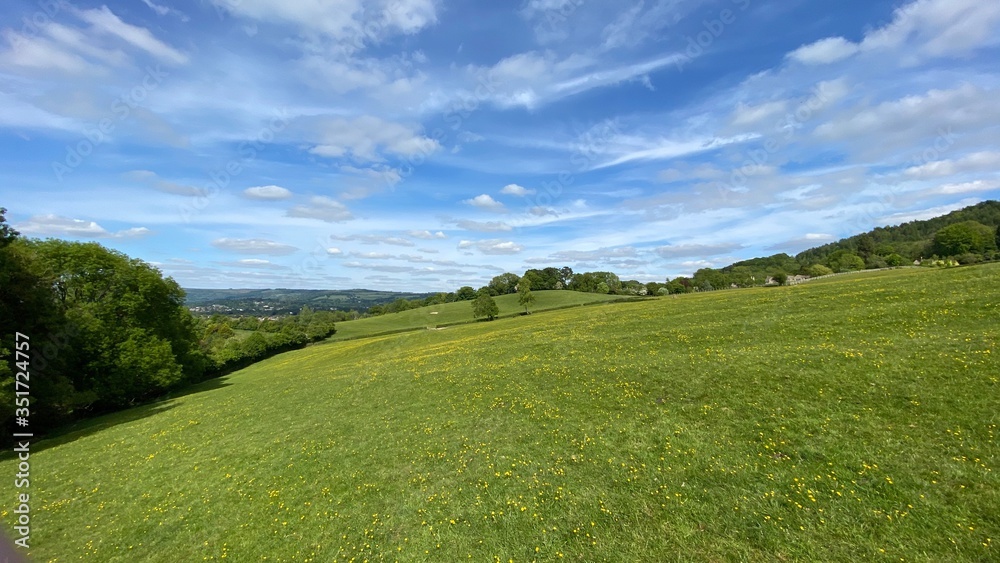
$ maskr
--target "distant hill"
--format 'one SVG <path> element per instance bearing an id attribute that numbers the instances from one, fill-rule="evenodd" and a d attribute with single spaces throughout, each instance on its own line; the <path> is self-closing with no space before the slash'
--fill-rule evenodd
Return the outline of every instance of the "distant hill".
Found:
<path id="1" fill-rule="evenodd" d="M 370 307 L 391 302 L 399 298 L 410 299 L 424 298 L 432 294 L 426 293 L 392 292 L 361 289 L 339 290 L 263 289 L 204 289 L 192 288 L 186 290 L 186 305 L 197 313 L 212 313 L 258 315 L 277 315 L 298 312 L 304 305 L 316 310 L 365 311 Z"/>

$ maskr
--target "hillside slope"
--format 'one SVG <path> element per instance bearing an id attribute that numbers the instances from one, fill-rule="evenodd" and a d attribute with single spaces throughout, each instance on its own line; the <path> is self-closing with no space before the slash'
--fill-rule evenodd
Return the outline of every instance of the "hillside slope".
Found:
<path id="1" fill-rule="evenodd" d="M 809 249 L 798 254 L 795 258 L 801 264 L 820 263 L 829 255 L 839 250 L 858 251 L 862 240 L 867 237 L 876 245 L 888 247 L 910 259 L 930 256 L 932 252 L 929 248 L 932 238 L 937 231 L 947 226 L 967 221 L 976 221 L 996 229 L 1000 224 L 1000 201 L 990 200 L 926 220 L 911 221 L 892 226 L 878 227 L 867 233 L 860 234 L 831 243 Z"/>
<path id="2" fill-rule="evenodd" d="M 982 561 L 996 559 L 1000 533 L 1000 418 L 1000 323 L 1000 265 L 943 270 L 915 269 L 842 276 L 817 284 L 696 294 L 643 302 L 568 309 L 537 315 L 316 346 L 272 358 L 175 400 L 105 417 L 76 433 L 35 445 L 32 456 L 33 557 L 38 560 L 164 561 L 513 560 L 625 561 L 630 560 L 873 560 Z M 1 515 L 10 526 L 13 495 L 4 496 Z M 16 462 L 7 458 L 0 471 L 13 476 Z"/>

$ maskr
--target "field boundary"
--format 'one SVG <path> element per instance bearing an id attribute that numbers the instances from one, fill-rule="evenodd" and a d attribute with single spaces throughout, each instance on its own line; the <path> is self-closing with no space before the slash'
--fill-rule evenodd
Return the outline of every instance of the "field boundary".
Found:
<path id="1" fill-rule="evenodd" d="M 482 322 L 484 319 L 469 319 L 469 320 L 437 324 L 433 326 L 425 326 L 388 330 L 369 334 L 347 337 L 337 338 L 335 334 L 322 341 L 309 344 L 308 346 L 325 345 L 341 342 L 346 342 L 363 339 L 412 332 L 447 328 Z M 529 313 L 530 314 L 540 314 L 552 311 L 564 310 L 573 308 L 634 302 L 656 299 L 656 297 L 622 297 L 622 298 L 605 301 L 599 301 L 550 307 Z M 506 319 L 524 316 L 523 311 L 496 316 L 494 320 Z"/>

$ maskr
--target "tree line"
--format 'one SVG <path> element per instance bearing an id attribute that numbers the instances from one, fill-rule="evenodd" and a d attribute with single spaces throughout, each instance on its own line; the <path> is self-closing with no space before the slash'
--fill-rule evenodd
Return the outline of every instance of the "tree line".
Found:
<path id="1" fill-rule="evenodd" d="M 14 379 L 18 368 L 13 354 L 15 333 L 29 335 L 31 347 L 30 382 L 32 432 L 42 432 L 78 419 L 134 406 L 174 390 L 245 366 L 276 353 L 300 347 L 335 333 L 336 313 L 303 309 L 300 314 L 274 320 L 211 318 L 197 318 L 184 306 L 185 293 L 172 278 L 164 278 L 156 267 L 97 244 L 24 238 L 6 222 L 4 209 L 0 207 L 0 420 L 9 429 L 14 413 Z"/>

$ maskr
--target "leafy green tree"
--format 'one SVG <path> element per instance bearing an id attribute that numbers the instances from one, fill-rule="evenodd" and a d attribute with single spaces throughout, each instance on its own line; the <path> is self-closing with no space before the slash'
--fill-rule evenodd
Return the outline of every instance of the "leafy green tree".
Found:
<path id="1" fill-rule="evenodd" d="M 526 274 L 521 278 L 518 284 L 519 301 L 519 305 L 525 307 L 525 313 L 528 314 L 528 307 L 535 302 L 535 297 L 531 291 L 531 283 Z"/>
<path id="2" fill-rule="evenodd" d="M 176 362 L 170 342 L 141 328 L 130 328 L 121 335 L 125 338 L 116 344 L 100 362 L 106 365 L 100 377 L 95 379 L 94 391 L 104 404 L 116 407 L 130 406 L 172 387 L 183 378 L 182 366 Z"/>
<path id="3" fill-rule="evenodd" d="M 52 283 L 56 306 L 75 331 L 64 350 L 66 372 L 77 392 L 96 392 L 98 408 L 118 407 L 138 401 L 182 383 L 200 380 L 207 362 L 200 349 L 196 322 L 184 305 L 184 293 L 172 278 L 163 278 L 159 271 L 144 262 L 93 243 L 77 243 L 51 239 L 44 241 L 32 241 L 29 246 L 46 269 Z M 149 350 L 151 356 L 145 361 L 136 355 L 142 350 Z M 141 365 L 153 370 L 150 374 L 136 370 Z"/>
<path id="4" fill-rule="evenodd" d="M 495 301 L 488 291 L 480 290 L 476 298 L 472 301 L 473 314 L 474 318 L 484 317 L 491 321 L 495 319 L 499 314 L 499 308 Z"/>
<path id="5" fill-rule="evenodd" d="M 785 286 L 788 280 L 788 275 L 783 271 L 779 271 L 772 276 L 773 280 L 780 286 Z"/>
<path id="6" fill-rule="evenodd" d="M 572 279 L 574 274 L 572 268 L 568 267 L 563 267 L 559 270 L 559 274 L 561 285 L 560 289 L 567 289 Z"/>
<path id="7" fill-rule="evenodd" d="M 820 264 L 814 264 L 806 268 L 806 272 L 808 276 L 814 277 L 818 277 L 832 274 L 834 273 L 832 269 L 824 265 Z"/>
<path id="8" fill-rule="evenodd" d="M 833 271 L 838 273 L 845 272 L 862 270 L 866 267 L 863 259 L 852 252 L 843 249 L 834 252 L 828 258 L 828 265 Z"/>
<path id="9" fill-rule="evenodd" d="M 1000 227 L 999 225 L 996 229 L 995 235 L 994 240 L 995 238 L 995 246 L 999 251 L 1000 249 Z"/>
<path id="10" fill-rule="evenodd" d="M 476 291 L 473 287 L 469 286 L 463 286 L 457 290 L 456 295 L 456 299 L 459 301 L 470 301 L 475 299 L 477 295 Z"/>
<path id="11" fill-rule="evenodd" d="M 8 224 L 5 216 L 7 211 L 7 208 L 0 207 L 0 248 L 7 246 L 19 237 L 19 232 L 14 229 Z"/>
<path id="12" fill-rule="evenodd" d="M 755 278 L 753 270 L 748 266 L 736 266 L 731 269 L 729 273 L 730 277 L 730 282 L 735 284 L 740 287 L 749 287 L 754 285 L 754 278 Z"/>
<path id="13" fill-rule="evenodd" d="M 956 256 L 968 253 L 976 253 L 980 254 L 991 251 L 996 250 L 997 246 L 993 229 L 976 221 L 965 221 L 950 225 L 941 229 L 934 235 L 932 243 L 934 253 L 943 257 Z"/>
<path id="14" fill-rule="evenodd" d="M 603 281 L 598 283 L 596 289 L 596 293 L 603 294 L 607 294 L 611 291 L 607 283 Z"/>
<path id="15" fill-rule="evenodd" d="M 68 324 L 65 314 L 57 306 L 52 289 L 56 280 L 47 270 L 27 241 L 19 236 L 16 230 L 8 226 L 2 209 L 0 209 L 0 423 L 6 425 L 14 413 L 14 379 L 16 372 L 15 333 L 20 332 L 30 337 L 32 356 L 32 374 L 31 385 L 33 424 L 38 431 L 65 422 L 73 411 L 93 401 L 92 394 L 78 392 L 66 375 L 74 373 L 66 367 L 73 351 L 69 340 L 74 327 Z"/>
<path id="16" fill-rule="evenodd" d="M 669 293 L 670 294 L 675 294 L 688 293 L 693 291 L 693 283 L 688 277 L 680 276 L 667 282 L 665 286 Z"/>
<path id="17" fill-rule="evenodd" d="M 876 253 L 876 243 L 872 236 L 868 234 L 864 234 L 857 238 L 857 252 L 864 260 Z"/>
<path id="18" fill-rule="evenodd" d="M 885 257 L 886 264 L 891 267 L 897 267 L 905 265 L 907 261 L 904 257 L 896 253 L 891 253 Z"/>
<path id="19" fill-rule="evenodd" d="M 516 292 L 516 288 L 521 278 L 515 274 L 509 272 L 493 277 L 488 286 L 492 290 L 490 294 L 501 295 L 512 294 Z"/>

